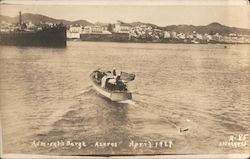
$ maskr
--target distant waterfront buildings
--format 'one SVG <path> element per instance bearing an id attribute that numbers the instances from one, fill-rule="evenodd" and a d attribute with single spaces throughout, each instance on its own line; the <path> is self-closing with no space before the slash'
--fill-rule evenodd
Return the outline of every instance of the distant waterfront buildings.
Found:
<path id="1" fill-rule="evenodd" d="M 67 32 L 67 38 L 70 39 L 80 39 L 81 34 L 110 34 L 112 33 L 108 31 L 108 26 L 103 26 L 96 25 L 92 26 L 70 26 Z"/>
<path id="2" fill-rule="evenodd" d="M 97 37 L 103 38 L 108 37 L 105 35 L 113 35 L 117 37 L 120 34 L 124 38 L 127 34 L 129 41 L 143 41 L 165 42 L 169 42 L 176 43 L 174 42 L 183 43 L 250 43 L 249 35 L 239 35 L 232 33 L 223 36 L 218 33 L 212 34 L 205 33 L 205 34 L 198 33 L 195 31 L 191 32 L 187 32 L 165 31 L 158 28 L 153 28 L 152 26 L 143 24 L 139 25 L 132 26 L 121 21 L 116 21 L 118 22 L 114 24 L 102 25 L 74 26 L 70 26 L 67 33 L 67 37 L 70 39 L 80 39 L 81 35 L 89 34 L 88 39 L 91 39 L 91 35 L 100 35 Z M 81 37 L 86 37 L 85 35 Z M 5 28 L 2 29 L 5 30 Z"/>

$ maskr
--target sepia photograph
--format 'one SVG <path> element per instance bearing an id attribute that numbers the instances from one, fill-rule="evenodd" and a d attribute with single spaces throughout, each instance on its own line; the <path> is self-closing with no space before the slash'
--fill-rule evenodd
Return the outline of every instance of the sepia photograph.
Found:
<path id="1" fill-rule="evenodd" d="M 250 157 L 250 138 L 249 134 L 250 108 L 249 96 L 250 92 L 250 6 L 248 0 L 200 0 L 158 0 L 154 1 L 146 0 L 131 0 L 127 1 L 117 0 L 88 0 L 84 1 L 30 0 L 19 1 L 13 0 L 1 0 L 0 5 L 0 158 L 104 158 L 137 158 L 141 157 L 150 158 L 189 158 L 246 159 Z"/>

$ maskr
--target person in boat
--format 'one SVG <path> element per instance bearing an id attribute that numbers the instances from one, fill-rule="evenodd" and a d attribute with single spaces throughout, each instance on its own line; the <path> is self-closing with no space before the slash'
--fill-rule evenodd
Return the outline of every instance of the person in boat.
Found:
<path id="1" fill-rule="evenodd" d="M 94 78 L 96 82 L 96 83 L 100 84 L 101 87 L 105 89 L 111 90 L 112 91 L 116 90 L 121 91 L 125 91 L 127 90 L 127 86 L 121 79 L 121 74 L 117 74 L 115 69 L 114 67 L 112 71 L 100 71 L 98 70 L 95 75 L 94 73 Z"/>
<path id="2" fill-rule="evenodd" d="M 97 70 L 97 71 L 94 72 L 94 76 L 93 77 L 94 79 L 97 84 L 101 84 L 101 79 L 103 76 L 101 72 Z"/>
<path id="3" fill-rule="evenodd" d="M 112 72 L 113 76 L 116 76 L 116 69 L 114 67 Z"/>
<path id="4" fill-rule="evenodd" d="M 115 76 L 111 75 L 105 75 L 107 76 L 103 76 L 103 78 L 101 80 L 101 87 L 112 91 L 119 90 L 119 91 L 126 90 L 125 86 L 126 85 L 122 83 L 124 82 L 119 81 L 120 77 L 119 75 Z"/>
<path id="5" fill-rule="evenodd" d="M 98 80 L 98 71 L 94 72 L 94 79 L 97 80 Z"/>
<path id="6" fill-rule="evenodd" d="M 110 83 L 112 82 L 110 80 L 114 81 L 114 77 L 109 75 L 106 75 L 102 77 L 101 82 L 101 87 L 104 88 L 109 88 L 107 89 L 111 88 L 111 84 L 112 84 L 115 82 Z"/>

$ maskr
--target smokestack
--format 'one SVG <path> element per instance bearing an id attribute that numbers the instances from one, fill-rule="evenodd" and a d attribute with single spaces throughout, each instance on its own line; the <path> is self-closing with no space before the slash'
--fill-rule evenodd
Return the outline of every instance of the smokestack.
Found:
<path id="1" fill-rule="evenodd" d="M 19 12 L 19 23 L 21 26 L 22 22 L 22 15 L 20 10 Z"/>

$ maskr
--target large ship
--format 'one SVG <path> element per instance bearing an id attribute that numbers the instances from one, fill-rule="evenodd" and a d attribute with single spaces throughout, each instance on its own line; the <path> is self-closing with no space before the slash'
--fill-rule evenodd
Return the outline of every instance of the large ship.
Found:
<path id="1" fill-rule="evenodd" d="M 22 16 L 20 11 L 19 14 L 19 22 L 14 28 L 14 29 L 6 31 L 1 31 L 0 34 L 0 45 L 4 45 L 25 46 L 34 46 L 55 47 L 66 47 L 67 43 L 66 38 L 66 28 L 67 27 L 62 24 L 54 24 L 51 26 L 44 26 L 31 30 L 32 29 L 27 29 L 26 24 L 22 22 Z"/>

